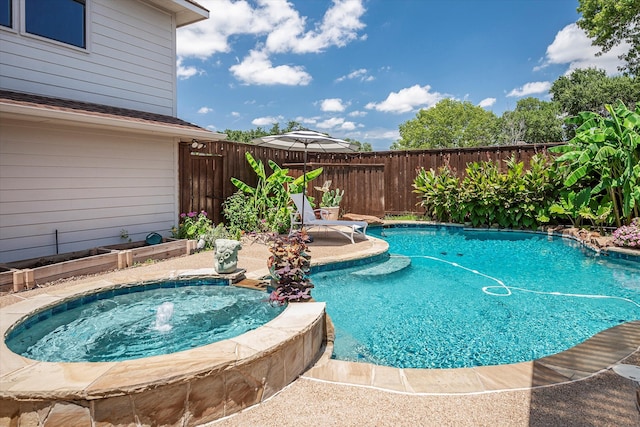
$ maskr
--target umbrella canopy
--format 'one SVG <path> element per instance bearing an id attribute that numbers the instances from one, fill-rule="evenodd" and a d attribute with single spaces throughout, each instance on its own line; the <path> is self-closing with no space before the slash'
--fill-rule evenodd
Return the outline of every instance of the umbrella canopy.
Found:
<path id="1" fill-rule="evenodd" d="M 355 152 L 359 149 L 357 145 L 341 139 L 335 138 L 319 132 L 310 130 L 301 130 L 284 133 L 280 135 L 272 135 L 254 139 L 252 142 L 259 147 L 260 145 L 292 151 L 328 152 L 333 153 Z"/>
<path id="2" fill-rule="evenodd" d="M 277 135 L 272 135 L 254 139 L 251 141 L 257 146 L 265 146 L 282 149 L 290 151 L 304 151 L 303 176 L 303 195 L 306 195 L 306 181 L 307 151 L 318 152 L 337 153 L 354 152 L 358 150 L 357 145 L 341 139 L 335 138 L 319 132 L 310 130 L 299 130 Z M 304 229 L 304 205 L 303 203 L 302 214 L 302 226 Z"/>

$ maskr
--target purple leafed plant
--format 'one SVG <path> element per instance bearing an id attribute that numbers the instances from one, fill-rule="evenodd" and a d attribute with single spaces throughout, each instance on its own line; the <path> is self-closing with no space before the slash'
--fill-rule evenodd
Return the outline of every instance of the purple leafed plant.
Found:
<path id="1" fill-rule="evenodd" d="M 630 225 L 621 227 L 617 229 L 613 232 L 614 244 L 621 247 L 627 247 L 640 249 L 640 218 L 634 218 Z"/>
<path id="2" fill-rule="evenodd" d="M 289 236 L 273 235 L 269 240 L 269 250 L 272 254 L 269 258 L 267 263 L 275 290 L 270 294 L 270 301 L 276 302 L 282 304 L 288 302 L 303 301 L 311 298 L 310 290 L 314 287 L 308 276 L 310 271 L 310 257 L 307 253 L 308 248 L 305 242 L 305 235 L 299 232 L 296 232 Z"/>

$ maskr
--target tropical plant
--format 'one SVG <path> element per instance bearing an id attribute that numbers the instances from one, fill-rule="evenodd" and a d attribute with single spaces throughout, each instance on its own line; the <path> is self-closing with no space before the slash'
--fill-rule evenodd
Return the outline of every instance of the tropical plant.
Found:
<path id="1" fill-rule="evenodd" d="M 225 215 L 227 220 L 238 222 L 232 226 L 247 226 L 243 231 L 270 231 L 285 232 L 289 227 L 289 209 L 290 199 L 289 194 L 302 191 L 302 186 L 304 181 L 308 182 L 314 179 L 322 173 L 322 168 L 315 169 L 298 178 L 288 176 L 288 169 L 283 169 L 272 160 L 268 161 L 269 166 L 273 172 L 267 176 L 263 162 L 254 158 L 250 153 L 246 151 L 245 158 L 257 176 L 257 185 L 253 187 L 234 177 L 230 181 L 247 197 L 241 202 L 248 203 L 250 207 L 237 206 L 237 199 L 228 204 Z M 240 220 L 230 219 L 231 211 L 238 210 L 242 213 Z M 255 214 L 256 222 L 249 218 L 246 214 Z"/>
<path id="2" fill-rule="evenodd" d="M 502 173 L 494 162 L 475 162 L 467 165 L 465 178 L 461 181 L 447 165 L 442 167 L 437 171 L 420 169 L 414 183 L 415 191 L 421 199 L 419 204 L 425 208 L 427 216 L 438 221 L 469 222 L 474 226 L 489 226 L 494 225 L 511 228 L 534 228 L 541 223 L 549 220 L 548 208 L 557 195 L 557 186 L 561 179 L 554 164 L 547 156 L 536 155 L 530 160 L 529 169 L 525 171 L 523 162 L 518 162 L 513 158 L 506 160 L 506 171 Z"/>
<path id="3" fill-rule="evenodd" d="M 445 222 L 453 221 L 452 214 L 457 211 L 459 187 L 459 180 L 447 164 L 446 165 L 439 168 L 437 172 L 432 169 L 427 171 L 422 167 L 418 172 L 413 184 L 414 189 L 413 192 L 418 194 L 421 200 L 417 205 L 422 206 L 425 210 L 425 215 L 436 221 Z"/>
<path id="4" fill-rule="evenodd" d="M 267 262 L 272 282 L 275 288 L 270 295 L 270 301 L 282 304 L 288 302 L 310 300 L 311 296 L 310 290 L 314 287 L 309 278 L 311 256 L 307 252 L 308 248 L 305 242 L 307 236 L 302 232 L 297 231 L 288 236 L 273 235 L 269 242 L 269 250 L 271 254 Z"/>
<path id="5" fill-rule="evenodd" d="M 556 160 L 566 174 L 564 185 L 568 190 L 581 186 L 590 189 L 591 198 L 606 198 L 610 201 L 617 226 L 630 222 L 632 215 L 638 216 L 640 201 L 640 104 L 633 112 L 620 101 L 616 106 L 608 105 L 604 106 L 610 116 L 605 117 L 592 112 L 582 112 L 578 116 L 568 119 L 568 123 L 577 125 L 576 136 L 565 145 L 550 148 L 550 151 L 561 154 Z"/>
<path id="6" fill-rule="evenodd" d="M 566 217 L 574 227 L 581 225 L 581 221 L 583 217 L 582 213 L 587 212 L 589 208 L 589 204 L 591 200 L 591 188 L 585 188 L 580 191 L 581 192 L 567 191 L 562 192 L 560 199 L 549 208 L 550 213 Z"/>

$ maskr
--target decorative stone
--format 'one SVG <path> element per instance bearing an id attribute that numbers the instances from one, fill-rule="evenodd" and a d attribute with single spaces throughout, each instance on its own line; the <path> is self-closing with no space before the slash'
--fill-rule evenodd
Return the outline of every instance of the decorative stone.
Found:
<path id="1" fill-rule="evenodd" d="M 241 248 L 241 244 L 238 240 L 222 239 L 217 239 L 214 243 L 215 258 L 214 267 L 217 273 L 233 273 L 237 268 L 237 256 L 238 252 Z"/>

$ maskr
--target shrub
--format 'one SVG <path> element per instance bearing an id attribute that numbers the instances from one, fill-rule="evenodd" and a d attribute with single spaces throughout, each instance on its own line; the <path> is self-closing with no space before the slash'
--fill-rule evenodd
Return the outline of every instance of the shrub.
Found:
<path id="1" fill-rule="evenodd" d="M 201 236 L 200 237 L 204 239 L 205 243 L 205 249 L 213 249 L 217 239 L 226 239 L 239 240 L 240 234 L 239 232 L 232 232 L 227 229 L 224 224 L 220 223 L 215 227 L 213 227 Z"/>
<path id="2" fill-rule="evenodd" d="M 186 239 L 193 239 L 197 240 L 208 232 L 213 228 L 213 223 L 207 216 L 207 212 L 201 211 L 200 213 L 196 212 L 180 213 L 180 225 L 171 229 L 173 238 Z"/>
<path id="3" fill-rule="evenodd" d="M 425 215 L 436 221 L 447 222 L 457 220 L 452 217 L 457 210 L 459 189 L 459 180 L 449 166 L 446 165 L 439 168 L 437 172 L 432 169 L 426 171 L 423 167 L 419 170 L 413 185 L 414 189 L 413 192 L 420 195 L 421 201 L 417 204 L 425 208 Z"/>
<path id="4" fill-rule="evenodd" d="M 537 155 L 530 160 L 529 170 L 524 171 L 524 162 L 516 162 L 514 157 L 505 161 L 507 168 L 506 172 L 500 172 L 496 163 L 490 162 L 474 162 L 467 165 L 465 178 L 460 180 L 448 166 L 443 166 L 436 171 L 420 169 L 413 185 L 421 200 L 419 204 L 425 208 L 426 215 L 437 221 L 446 222 L 450 221 L 460 223 L 469 222 L 474 226 L 486 226 L 497 225 L 507 228 L 534 228 L 542 222 L 549 221 L 549 207 L 557 198 L 561 177 L 557 166 L 545 156 Z"/>
<path id="5" fill-rule="evenodd" d="M 613 232 L 614 243 L 616 246 L 636 248 L 640 249 L 640 218 L 634 218 L 630 225 L 620 227 Z"/>
<path id="6" fill-rule="evenodd" d="M 252 232 L 260 231 L 259 226 L 260 222 L 258 218 L 258 212 L 255 206 L 252 202 L 252 197 L 240 191 L 227 198 L 223 204 L 223 214 L 226 220 L 227 227 L 231 233 Z"/>

